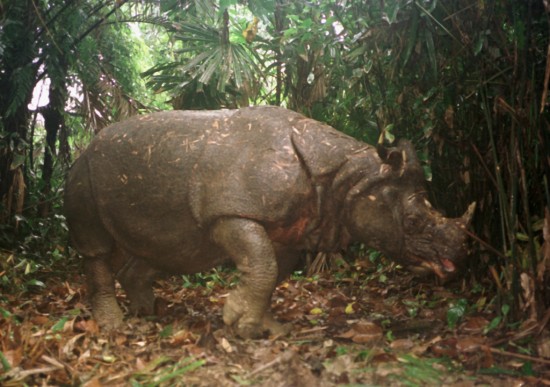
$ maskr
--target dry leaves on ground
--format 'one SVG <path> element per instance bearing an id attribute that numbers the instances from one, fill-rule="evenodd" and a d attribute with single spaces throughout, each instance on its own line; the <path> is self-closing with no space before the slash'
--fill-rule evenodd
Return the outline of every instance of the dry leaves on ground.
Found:
<path id="1" fill-rule="evenodd" d="M 539 336 L 539 353 L 528 354 L 523 333 L 532 327 L 522 327 L 518 332 L 504 331 L 501 326 L 488 330 L 495 316 L 478 294 L 472 294 L 458 284 L 446 287 L 418 281 L 408 274 L 398 271 L 380 273 L 359 264 L 356 269 L 333 276 L 325 274 L 313 278 L 295 278 L 280 285 L 274 295 L 272 305 L 277 318 L 294 326 L 290 336 L 251 341 L 237 338 L 222 323 L 221 312 L 228 290 L 221 282 L 231 282 L 232 273 L 216 273 L 217 280 L 206 281 L 201 287 L 177 278 L 160 281 L 156 289 L 159 316 L 152 318 L 128 318 L 124 329 L 112 335 L 102 334 L 92 319 L 86 302 L 82 276 L 76 275 L 68 279 L 50 278 L 45 288 L 32 293 L 3 295 L 6 304 L 1 305 L 0 329 L 0 382 L 4 385 L 82 385 L 90 387 L 106 385 L 194 385 L 331 386 L 343 384 L 407 385 L 449 385 L 472 386 L 478 384 L 533 384 L 550 385 L 550 359 L 541 357 L 548 355 L 548 329 Z M 451 330 L 447 321 L 449 308 L 459 299 L 467 299 L 471 312 L 459 318 L 459 324 Z M 119 291 L 119 300 L 125 305 L 125 295 Z"/>

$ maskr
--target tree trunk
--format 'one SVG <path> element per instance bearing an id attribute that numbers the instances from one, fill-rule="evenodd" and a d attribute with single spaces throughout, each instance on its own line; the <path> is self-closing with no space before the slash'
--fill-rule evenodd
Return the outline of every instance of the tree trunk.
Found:
<path id="1" fill-rule="evenodd" d="M 24 165 L 26 148 L 25 144 L 29 115 L 26 102 L 20 106 L 15 113 L 7 117 L 3 117 L 2 122 L 4 129 L 0 143 L 0 223 L 10 223 L 13 215 L 22 215 L 26 190 Z"/>
<path id="2" fill-rule="evenodd" d="M 275 6 L 274 19 L 277 39 L 276 58 L 276 86 L 275 105 L 280 106 L 282 101 L 283 79 L 283 73 L 282 69 L 283 63 L 282 53 L 281 42 L 283 35 L 285 15 L 282 0 L 277 0 Z"/>
<path id="3" fill-rule="evenodd" d="M 2 36 L 5 47 L 0 59 L 0 190 L 0 223 L 10 223 L 14 214 L 21 214 L 23 210 L 25 191 L 25 164 L 27 145 L 27 131 L 30 114 L 28 106 L 32 98 L 38 67 L 37 63 L 32 63 L 32 59 L 37 57 L 34 39 L 35 30 L 28 25 L 33 27 L 36 16 L 32 1 L 6 4 L 3 10 L 5 20 L 11 21 L 10 27 L 2 31 Z"/>
<path id="4" fill-rule="evenodd" d="M 52 184 L 51 182 L 54 169 L 54 159 L 57 154 L 56 144 L 59 131 L 64 125 L 64 118 L 63 114 L 66 98 L 66 86 L 63 80 L 56 85 L 52 80 L 49 91 L 49 104 L 42 112 L 45 120 L 46 140 L 44 155 L 44 160 L 42 168 L 42 177 L 43 187 L 41 191 L 41 198 L 38 211 L 41 217 L 47 217 L 51 210 L 51 200 L 50 200 Z"/>

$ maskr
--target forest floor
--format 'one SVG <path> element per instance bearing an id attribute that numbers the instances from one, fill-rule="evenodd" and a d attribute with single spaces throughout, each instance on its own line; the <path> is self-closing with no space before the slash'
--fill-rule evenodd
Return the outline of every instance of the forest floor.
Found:
<path id="1" fill-rule="evenodd" d="M 537 346 L 550 346 L 550 339 L 533 340 L 535 323 L 507 324 L 494 311 L 501 308 L 480 286 L 470 289 L 460 281 L 444 286 L 416 278 L 407 272 L 390 267 L 381 268 L 365 260 L 350 266 L 309 278 L 295 276 L 278 287 L 273 297 L 272 306 L 278 320 L 294 324 L 288 337 L 269 337 L 259 340 L 244 340 L 236 337 L 223 325 L 221 313 L 228 290 L 235 281 L 235 271 L 217 271 L 190 277 L 176 277 L 158 282 L 157 289 L 159 318 L 128 318 L 124 329 L 115 334 L 103 335 L 90 315 L 83 276 L 79 274 L 64 275 L 54 272 L 42 273 L 43 286 L 35 286 L 36 291 L 0 294 L 0 385 L 131 386 L 350 386 L 422 386 L 426 385 L 465 386 L 489 385 L 494 386 L 550 385 L 550 359 L 534 355 Z M 125 295 L 119 290 L 119 301 L 125 306 Z"/>

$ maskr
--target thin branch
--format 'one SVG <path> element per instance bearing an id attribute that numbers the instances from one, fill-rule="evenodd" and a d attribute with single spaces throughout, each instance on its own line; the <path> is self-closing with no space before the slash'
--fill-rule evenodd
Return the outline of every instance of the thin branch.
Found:
<path id="1" fill-rule="evenodd" d="M 115 5 L 112 10 L 108 12 L 108 13 L 93 24 L 82 34 L 73 42 L 73 46 L 75 49 L 86 36 L 87 36 L 94 30 L 104 23 L 105 20 L 118 10 L 121 6 L 125 4 L 128 0 L 120 0 L 116 1 Z"/>
<path id="2" fill-rule="evenodd" d="M 63 54 L 63 52 L 59 46 L 58 45 L 52 33 L 48 27 L 48 25 L 43 18 L 40 11 L 37 6 L 34 0 L 32 0 L 32 4 L 34 8 L 36 15 L 43 27 L 42 31 L 46 31 L 49 36 L 50 36 L 51 40 L 52 43 L 59 52 L 59 53 Z M 38 37 L 41 33 L 41 31 L 38 35 Z"/>
<path id="3" fill-rule="evenodd" d="M 70 1 L 66 1 L 62 8 L 50 19 L 44 24 L 43 28 L 39 30 L 35 36 L 34 41 L 38 40 L 41 35 L 48 29 L 48 26 L 52 25 L 65 11 L 67 9 L 71 6 L 77 1 L 80 1 L 78 0 L 68 0 Z M 48 16 L 49 11 L 48 13 L 47 11 L 45 16 Z M 34 0 L 33 3 L 34 5 Z"/>
<path id="4" fill-rule="evenodd" d="M 506 351 L 499 349 L 487 346 L 487 348 L 490 352 L 501 355 L 511 357 L 513 357 L 538 363 L 550 365 L 550 359 L 548 359 L 537 357 Z"/>
<path id="5" fill-rule="evenodd" d="M 421 5 L 417 2 L 413 3 L 434 22 L 441 28 L 454 40 L 462 46 L 463 46 L 462 42 L 457 38 L 438 20 L 426 9 Z"/>

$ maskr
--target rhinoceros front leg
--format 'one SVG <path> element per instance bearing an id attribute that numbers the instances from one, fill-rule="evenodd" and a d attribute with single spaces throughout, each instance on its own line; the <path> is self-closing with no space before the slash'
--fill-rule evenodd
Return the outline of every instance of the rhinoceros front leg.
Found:
<path id="1" fill-rule="evenodd" d="M 217 221 L 212 230 L 212 235 L 215 242 L 229 254 L 242 274 L 239 285 L 229 295 L 224 307 L 223 314 L 224 323 L 229 326 L 233 326 L 238 335 L 245 338 L 259 338 L 266 331 L 276 334 L 284 333 L 284 327 L 271 318 L 271 314 L 267 312 L 271 301 L 271 296 L 276 284 L 278 274 L 277 261 L 274 248 L 263 226 L 252 220 L 237 218 L 224 218 Z"/>

